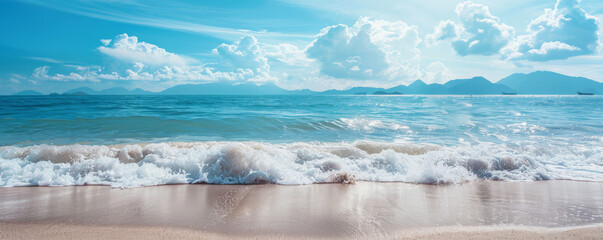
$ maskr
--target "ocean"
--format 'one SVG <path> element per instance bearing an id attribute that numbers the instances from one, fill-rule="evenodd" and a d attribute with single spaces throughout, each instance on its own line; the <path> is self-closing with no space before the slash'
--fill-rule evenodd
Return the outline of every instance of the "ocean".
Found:
<path id="1" fill-rule="evenodd" d="M 454 184 L 485 179 L 505 181 L 530 181 L 559 179 L 603 182 L 603 96 L 373 96 L 369 95 L 335 96 L 316 95 L 298 96 L 200 96 L 128 95 L 123 96 L 0 96 L 0 186 L 56 186 L 93 184 L 117 187 L 132 187 L 187 183 L 234 184 L 272 183 L 279 184 L 303 184 L 364 181 L 434 184 Z"/>

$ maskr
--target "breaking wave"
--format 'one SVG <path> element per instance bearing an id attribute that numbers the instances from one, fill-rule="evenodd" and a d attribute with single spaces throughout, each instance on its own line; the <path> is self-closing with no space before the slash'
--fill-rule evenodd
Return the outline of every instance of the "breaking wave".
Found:
<path id="1" fill-rule="evenodd" d="M 481 179 L 512 181 L 526 181 L 560 179 L 603 181 L 603 146 L 586 147 L 572 146 L 549 146 L 527 145 L 515 146 L 506 144 L 480 143 L 475 145 L 465 144 L 454 146 L 408 143 L 388 143 L 365 141 L 358 141 L 351 143 L 333 143 L 307 142 L 276 144 L 253 142 L 176 142 L 126 145 L 38 145 L 26 147 L 0 147 L 0 186 L 55 186 L 97 184 L 118 187 L 133 187 L 169 184 L 196 183 L 227 184 L 253 184 L 260 183 L 293 184 L 330 183 L 360 181 L 391 181 L 426 184 L 441 184 L 460 183 Z"/>

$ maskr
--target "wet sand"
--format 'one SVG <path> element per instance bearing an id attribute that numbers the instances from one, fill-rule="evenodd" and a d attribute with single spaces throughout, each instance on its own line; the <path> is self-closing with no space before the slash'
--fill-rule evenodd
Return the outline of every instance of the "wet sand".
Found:
<path id="1" fill-rule="evenodd" d="M 146 238 L 230 238 L 234 237 L 321 238 L 353 237 L 364 238 L 393 238 L 420 237 L 426 239 L 481 237 L 499 238 L 505 236 L 516 238 L 596 238 L 603 233 L 603 183 L 570 181 L 512 182 L 479 181 L 460 185 L 421 185 L 398 183 L 319 184 L 298 186 L 266 185 L 174 185 L 128 189 L 115 189 L 103 186 L 63 187 L 30 187 L 0 188 L 0 237 L 8 239 L 67 238 L 97 237 L 124 238 L 131 236 Z"/>

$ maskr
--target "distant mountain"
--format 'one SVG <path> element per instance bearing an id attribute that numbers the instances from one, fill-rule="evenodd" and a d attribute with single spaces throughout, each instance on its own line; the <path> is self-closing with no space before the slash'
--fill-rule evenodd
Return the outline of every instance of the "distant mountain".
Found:
<path id="1" fill-rule="evenodd" d="M 118 87 L 110 88 L 98 91 L 92 89 L 87 87 L 80 87 L 82 88 L 78 88 L 69 90 L 62 94 L 63 95 L 73 95 L 73 93 L 84 93 L 87 95 L 134 95 L 153 94 L 153 92 L 146 91 L 139 88 L 137 88 L 133 90 L 128 90 L 124 88 L 120 87 Z"/>
<path id="2" fill-rule="evenodd" d="M 452 80 L 443 85 L 441 84 L 426 84 L 421 80 L 417 80 L 408 86 L 402 85 L 387 89 L 381 88 L 361 87 L 357 87 L 347 90 L 331 90 L 322 92 L 326 94 L 361 94 L 359 93 L 380 95 L 388 93 L 407 94 L 442 94 L 469 95 L 492 94 L 500 94 L 503 92 L 516 92 L 512 89 L 502 84 L 495 84 L 482 77 L 475 77 L 470 79 L 460 79 Z"/>
<path id="3" fill-rule="evenodd" d="M 464 94 L 468 95 L 487 94 L 500 94 L 503 92 L 514 92 L 516 91 L 502 84 L 494 84 L 486 79 L 482 77 L 476 77 L 469 79 L 461 79 L 453 80 L 449 81 L 442 86 L 447 89 L 447 94 Z"/>
<path id="4" fill-rule="evenodd" d="M 67 92 L 60 95 L 65 96 L 82 96 L 91 95 L 83 91 L 77 91 L 75 92 Z"/>
<path id="5" fill-rule="evenodd" d="M 366 87 L 356 87 L 346 90 L 328 90 L 320 93 L 325 94 L 333 95 L 335 94 L 339 95 L 344 94 L 342 95 L 365 94 L 372 94 L 375 92 L 382 91 L 386 90 L 384 88 Z"/>
<path id="6" fill-rule="evenodd" d="M 62 95 L 70 95 L 74 93 L 79 93 L 77 92 L 86 93 L 88 95 L 94 95 L 98 92 L 88 87 L 79 87 L 81 88 L 72 89 L 64 92 Z"/>
<path id="7" fill-rule="evenodd" d="M 272 83 L 267 83 L 259 86 L 251 83 L 233 84 L 226 82 L 216 82 L 218 83 L 194 84 L 178 85 L 167 89 L 159 93 L 161 94 L 170 95 L 269 95 L 292 94 L 312 93 L 304 90 L 290 91 L 281 88 Z"/>
<path id="8" fill-rule="evenodd" d="M 153 92 L 146 91 L 139 88 L 137 88 L 133 90 L 128 90 L 124 88 L 120 87 L 115 87 L 113 88 L 105 89 L 97 92 L 96 94 L 99 95 L 138 95 L 153 94 Z"/>
<path id="9" fill-rule="evenodd" d="M 425 83 L 421 80 L 417 80 L 411 84 L 406 88 L 407 90 L 402 92 L 409 94 L 447 94 L 447 90 L 443 85 L 434 83 L 429 85 Z"/>
<path id="10" fill-rule="evenodd" d="M 572 77 L 553 72 L 545 71 L 538 71 L 527 74 L 516 73 L 504 78 L 497 82 L 497 83 L 506 85 L 515 90 L 520 94 L 551 94 L 555 95 L 564 94 L 569 94 L 573 95 L 579 92 L 589 92 L 597 94 L 603 94 L 603 84 L 583 77 Z"/>
<path id="11" fill-rule="evenodd" d="M 408 87 L 404 85 L 401 85 L 387 89 L 386 90 L 390 92 L 407 93 L 408 93 Z"/>
<path id="12" fill-rule="evenodd" d="M 498 94 L 506 93 L 511 94 L 533 94 L 574 95 L 578 92 L 586 93 L 603 94 L 603 84 L 583 77 L 572 77 L 552 72 L 539 71 L 527 74 L 516 73 L 504 78 L 494 84 L 483 77 L 475 77 L 468 79 L 459 79 L 451 80 L 443 84 L 427 84 L 420 79 L 407 86 L 401 85 L 387 89 L 371 87 L 356 87 L 345 90 L 329 90 L 321 92 L 315 92 L 307 89 L 299 90 L 285 90 L 272 83 L 260 85 L 248 83 L 233 84 L 229 82 L 221 82 L 201 84 L 190 84 L 178 85 L 159 92 L 151 92 L 140 89 L 128 90 L 121 87 L 110 88 L 99 91 L 86 87 L 77 88 L 67 91 L 62 95 L 137 95 L 152 94 L 175 95 L 295 95 L 310 95 L 314 94 L 335 95 L 366 95 L 403 94 L 460 94 L 465 95 Z M 43 95 L 35 91 L 28 90 L 16 93 L 13 95 Z"/>
<path id="13" fill-rule="evenodd" d="M 110 88 L 98 91 L 97 95 L 98 94 L 103 95 L 127 95 L 131 93 L 131 91 L 121 87 L 113 87 L 115 88 Z"/>
<path id="14" fill-rule="evenodd" d="M 138 88 L 137 88 L 130 91 L 130 93 L 134 95 L 138 95 L 151 94 L 155 94 L 157 93 L 148 91 Z"/>
<path id="15" fill-rule="evenodd" d="M 31 96 L 44 95 L 41 93 L 36 91 L 30 90 L 27 90 L 19 92 L 12 94 L 14 95 L 27 96 Z"/>

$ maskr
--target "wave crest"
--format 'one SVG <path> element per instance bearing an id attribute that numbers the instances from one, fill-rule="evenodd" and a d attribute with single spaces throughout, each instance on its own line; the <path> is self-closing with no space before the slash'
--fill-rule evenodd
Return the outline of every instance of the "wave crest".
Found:
<path id="1" fill-rule="evenodd" d="M 475 145 L 442 146 L 427 144 L 399 143 L 385 143 L 366 141 L 358 141 L 351 143 L 330 143 L 308 142 L 277 144 L 253 142 L 179 142 L 105 146 L 73 145 L 39 145 L 27 147 L 0 147 L 0 186 L 52 186 L 97 184 L 118 187 L 131 187 L 183 183 L 240 184 L 272 183 L 279 184 L 346 183 L 357 181 L 393 181 L 429 184 L 440 184 L 459 183 L 480 179 L 513 181 L 518 180 L 525 181 L 555 179 L 603 180 L 603 151 L 601 147 L 581 148 L 579 152 L 573 147 L 566 149 L 551 147 L 546 148 L 532 145 L 519 147 L 504 144 L 482 143 Z M 556 164 L 562 158 L 565 165 Z"/>

